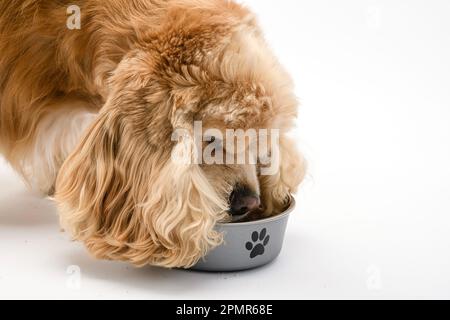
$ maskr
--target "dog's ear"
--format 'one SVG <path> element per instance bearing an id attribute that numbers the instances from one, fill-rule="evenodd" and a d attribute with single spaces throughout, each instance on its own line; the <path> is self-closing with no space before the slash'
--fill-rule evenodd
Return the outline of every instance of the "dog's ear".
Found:
<path id="1" fill-rule="evenodd" d="M 273 174 L 267 175 L 262 175 L 260 178 L 261 196 L 264 204 L 266 216 L 275 215 L 280 213 L 285 210 L 289 202 L 291 195 L 297 191 L 298 187 L 304 179 L 306 170 L 306 164 L 304 158 L 297 150 L 294 142 L 282 134 L 279 140 L 279 144 L 276 151 L 278 153 L 277 157 L 277 169 Z"/>
<path id="2" fill-rule="evenodd" d="M 191 145 L 185 141 L 174 144 L 170 141 L 161 141 L 160 145 L 155 146 L 148 142 L 143 134 L 144 130 L 137 130 L 133 127 L 137 121 L 127 121 L 127 115 L 119 115 L 110 110 L 102 113 L 91 127 L 76 149 L 65 162 L 58 175 L 55 198 L 59 207 L 61 224 L 64 229 L 72 234 L 73 238 L 84 242 L 91 253 L 99 258 L 128 261 L 138 266 L 149 264 L 167 267 L 190 267 L 206 254 L 209 249 L 220 244 L 222 240 L 222 236 L 213 230 L 226 206 L 218 197 L 197 165 L 173 161 L 170 151 Z"/>

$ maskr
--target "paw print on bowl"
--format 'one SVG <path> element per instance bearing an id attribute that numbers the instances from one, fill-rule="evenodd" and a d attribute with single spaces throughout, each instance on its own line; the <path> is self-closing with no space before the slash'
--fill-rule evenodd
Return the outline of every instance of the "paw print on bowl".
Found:
<path id="1" fill-rule="evenodd" d="M 251 237 L 251 241 L 247 242 L 245 246 L 248 251 L 250 251 L 250 258 L 253 259 L 265 253 L 265 248 L 268 244 L 270 240 L 270 236 L 267 233 L 267 229 L 265 228 L 260 232 L 256 232 L 258 231 L 253 232 Z"/>

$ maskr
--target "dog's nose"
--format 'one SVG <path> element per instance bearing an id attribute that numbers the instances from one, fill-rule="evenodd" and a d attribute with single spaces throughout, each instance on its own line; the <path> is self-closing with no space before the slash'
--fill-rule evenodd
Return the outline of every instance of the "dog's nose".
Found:
<path id="1" fill-rule="evenodd" d="M 243 215 L 253 211 L 259 208 L 261 204 L 260 198 L 249 190 L 245 189 L 238 189 L 233 191 L 230 197 L 230 212 L 232 216 Z"/>

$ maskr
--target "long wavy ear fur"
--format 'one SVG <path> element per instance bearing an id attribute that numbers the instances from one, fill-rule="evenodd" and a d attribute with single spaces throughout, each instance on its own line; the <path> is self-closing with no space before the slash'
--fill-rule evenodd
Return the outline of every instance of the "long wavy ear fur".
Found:
<path id="1" fill-rule="evenodd" d="M 192 147 L 189 142 L 181 141 L 177 144 L 167 143 L 168 148 L 153 147 L 128 124 L 124 117 L 110 111 L 100 115 L 80 144 L 63 165 L 57 180 L 55 198 L 59 206 L 61 225 L 77 240 L 83 241 L 91 253 L 98 258 L 127 261 L 139 267 L 148 264 L 166 267 L 189 267 L 193 265 L 211 249 L 221 243 L 223 237 L 213 230 L 217 221 L 222 219 L 226 208 L 197 165 L 173 162 L 170 156 L 172 149 Z"/>

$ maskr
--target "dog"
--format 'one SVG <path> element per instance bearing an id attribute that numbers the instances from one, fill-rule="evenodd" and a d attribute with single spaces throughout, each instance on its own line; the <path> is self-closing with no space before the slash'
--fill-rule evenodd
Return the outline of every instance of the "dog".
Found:
<path id="1" fill-rule="evenodd" d="M 287 134 L 294 124 L 298 104 L 291 79 L 269 48 L 254 15 L 246 8 L 232 1 L 218 0 L 1 0 L 0 8 L 0 152 L 29 185 L 52 197 L 56 203 L 62 228 L 76 240 L 82 241 L 93 256 L 102 259 L 125 261 L 137 266 L 153 265 L 169 268 L 188 268 L 194 265 L 212 249 L 222 243 L 224 237 L 213 228 L 234 214 L 256 211 L 261 218 L 282 212 L 304 178 L 305 162 Z M 272 175 L 260 175 L 260 163 L 228 164 L 185 163 L 173 161 L 173 153 L 193 150 L 193 124 L 200 120 L 204 127 L 219 130 L 276 129 L 279 133 L 279 163 Z M 70 28 L 68 20 L 79 14 L 79 28 Z M 176 130 L 183 130 L 183 136 L 172 138 Z"/>

